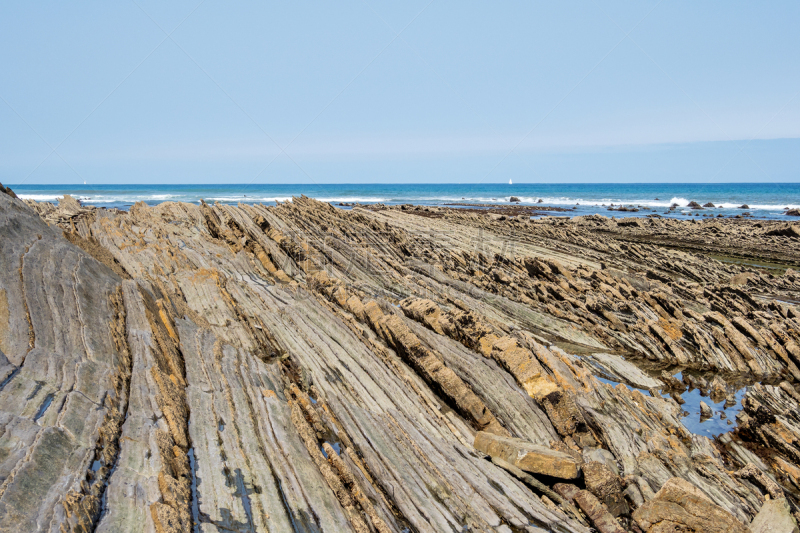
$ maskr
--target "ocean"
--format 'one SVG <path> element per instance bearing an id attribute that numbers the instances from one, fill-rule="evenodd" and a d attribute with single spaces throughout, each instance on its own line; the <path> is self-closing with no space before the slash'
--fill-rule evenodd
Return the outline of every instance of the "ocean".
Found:
<path id="1" fill-rule="evenodd" d="M 521 205 L 549 206 L 569 209 L 566 215 L 604 214 L 608 216 L 645 216 L 653 213 L 664 214 L 673 203 L 680 206 L 669 215 L 682 218 L 699 214 L 733 216 L 748 212 L 755 218 L 786 219 L 785 208 L 800 209 L 800 183 L 658 184 L 504 184 L 355 184 L 295 185 L 281 184 L 153 185 L 8 185 L 21 198 L 55 202 L 58 197 L 68 193 L 88 205 L 126 209 L 136 202 L 143 201 L 151 205 L 167 201 L 239 203 L 271 203 L 289 200 L 294 196 L 304 195 L 334 204 L 363 203 L 442 205 L 462 203 L 508 205 L 512 196 L 519 198 Z M 607 210 L 611 204 L 638 207 L 640 211 L 620 213 Z M 701 204 L 712 203 L 717 207 L 698 211 L 685 208 L 691 200 Z"/>

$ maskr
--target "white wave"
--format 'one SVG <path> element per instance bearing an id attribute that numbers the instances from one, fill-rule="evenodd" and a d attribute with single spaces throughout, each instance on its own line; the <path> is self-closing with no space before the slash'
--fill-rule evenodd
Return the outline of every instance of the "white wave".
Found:
<path id="1" fill-rule="evenodd" d="M 120 204 L 132 204 L 138 201 L 157 203 L 165 201 L 180 201 L 197 203 L 202 198 L 208 202 L 236 203 L 240 202 L 247 203 L 258 202 L 271 203 L 275 201 L 286 202 L 301 194 L 288 195 L 284 192 L 273 196 L 261 191 L 254 191 L 254 195 L 244 194 L 228 194 L 217 192 L 216 196 L 207 197 L 200 193 L 190 192 L 186 193 L 176 192 L 153 194 L 143 193 L 71 194 L 85 204 L 103 205 Z M 461 195 L 455 194 L 418 196 L 411 194 L 405 196 L 401 191 L 398 195 L 370 196 L 345 195 L 311 196 L 322 202 L 339 203 L 381 203 L 444 204 L 473 203 L 497 205 L 510 205 L 511 196 L 497 196 L 471 195 L 466 191 Z M 528 195 L 513 195 L 520 199 L 520 204 L 534 206 L 573 206 L 577 204 L 587 208 L 615 205 L 630 205 L 659 209 L 668 208 L 675 203 L 681 209 L 687 208 L 690 200 L 680 196 L 675 196 L 669 199 L 640 199 L 601 197 L 594 198 L 561 196 L 536 196 L 527 191 Z M 748 204 L 748 210 L 767 212 L 771 215 L 781 216 L 785 209 L 800 209 L 800 204 L 793 203 L 783 204 Z M 702 205 L 710 201 L 714 203 L 717 209 L 739 211 L 743 203 L 733 202 L 728 198 L 721 198 L 717 202 L 713 197 L 693 199 Z M 56 202 L 64 193 L 20 193 L 19 198 L 39 201 Z"/>
<path id="2" fill-rule="evenodd" d="M 678 197 L 674 197 L 668 201 L 642 200 L 615 200 L 605 199 L 602 203 L 608 204 L 612 202 L 616 204 L 641 206 L 650 207 L 670 207 L 675 204 L 680 208 L 688 207 L 690 201 L 684 198 Z M 788 204 L 747 204 L 743 202 L 736 203 L 726 202 L 715 202 L 712 198 L 710 201 L 717 209 L 738 209 L 743 205 L 747 205 L 750 210 L 777 210 L 783 212 L 784 208 L 794 209 L 800 207 L 796 204 L 786 203 Z M 708 199 L 696 200 L 701 205 L 708 203 Z"/>
<path id="3" fill-rule="evenodd" d="M 677 204 L 680 207 L 685 207 L 689 205 L 690 201 L 684 198 L 678 197 L 674 197 L 668 202 L 670 203 L 665 205 L 670 206 Z"/>
<path id="4" fill-rule="evenodd" d="M 728 203 L 726 204 L 716 204 L 718 208 L 731 209 L 738 208 L 742 205 L 748 205 L 748 208 L 752 210 L 776 210 L 782 213 L 784 210 L 784 208 L 795 209 L 800 209 L 800 204 L 782 204 L 778 205 L 764 204 L 738 204 Z"/>
<path id="5" fill-rule="evenodd" d="M 78 196 L 77 198 L 83 203 L 121 203 L 119 202 L 132 203 L 138 200 L 132 200 L 129 198 L 120 196 L 114 197 L 102 197 L 98 196 L 92 197 L 82 197 Z"/>
<path id="6" fill-rule="evenodd" d="M 518 196 L 520 199 L 520 203 L 532 204 L 539 203 L 553 205 L 574 205 L 578 203 L 589 203 L 581 198 L 559 197 L 530 197 Z M 539 200 L 543 200 L 540 203 Z"/>
<path id="7" fill-rule="evenodd" d="M 649 207 L 670 207 L 675 204 L 679 207 L 687 207 L 690 202 L 688 199 L 680 197 L 674 197 L 669 200 L 653 199 L 631 199 L 609 198 L 604 198 L 600 200 L 591 200 L 587 202 L 591 204 L 598 203 L 604 203 L 608 205 L 612 203 L 616 205 L 629 205 Z"/>
<path id="8" fill-rule="evenodd" d="M 54 201 L 64 196 L 61 195 L 37 194 L 16 194 L 21 199 L 30 199 L 36 201 Z"/>
<path id="9" fill-rule="evenodd" d="M 262 197 L 239 195 L 233 196 L 202 197 L 206 202 L 260 202 L 287 201 L 292 199 L 292 196 L 278 196 Z M 194 201 L 198 201 L 203 195 L 194 196 Z"/>
<path id="10" fill-rule="evenodd" d="M 282 196 L 278 195 L 272 196 L 246 196 L 242 195 L 232 196 L 204 197 L 204 201 L 235 202 L 272 202 L 276 201 L 284 202 L 300 196 L 300 194 L 292 196 Z M 374 203 L 394 201 L 392 198 L 372 197 L 312 197 L 313 199 L 323 202 L 338 202 L 361 203 Z M 201 196 L 197 196 L 194 201 L 198 201 Z"/>
<path id="11" fill-rule="evenodd" d="M 181 195 L 162 194 L 156 195 L 119 195 L 107 196 L 103 195 L 87 196 L 75 196 L 84 203 L 100 203 L 104 204 L 111 203 L 134 203 L 139 201 L 152 202 L 160 202 L 172 200 L 185 200 Z"/>
<path id="12" fill-rule="evenodd" d="M 604 205 L 629 205 L 656 208 L 668 208 L 676 204 L 680 208 L 687 208 L 691 200 L 681 197 L 673 197 L 668 200 L 657 200 L 606 198 L 591 199 L 564 197 L 541 197 L 516 195 L 521 204 L 564 205 L 600 206 Z M 441 198 L 430 197 L 417 199 L 424 201 L 438 201 L 458 203 L 491 203 L 504 204 L 510 202 L 510 196 L 504 197 L 469 197 L 465 196 L 456 198 Z M 770 210 L 783 212 L 785 208 L 793 209 L 800 208 L 797 204 L 786 203 L 788 204 L 747 204 L 750 210 Z M 742 203 L 717 203 L 711 200 L 718 209 L 739 209 Z M 696 201 L 702 205 L 709 201 L 704 199 Z"/>
<path id="13" fill-rule="evenodd" d="M 204 198 L 205 201 L 234 202 L 272 202 L 277 200 L 281 202 L 290 201 L 295 197 L 300 197 L 299 193 L 293 196 L 283 196 L 279 195 L 271 196 L 264 196 L 262 192 L 259 196 L 254 196 L 237 195 L 208 197 Z M 392 198 L 379 197 L 338 196 L 336 197 L 311 197 L 322 202 L 337 202 L 360 203 L 374 203 L 394 201 Z M 200 196 L 195 197 L 199 200 Z"/>
<path id="14" fill-rule="evenodd" d="M 577 203 L 584 205 L 590 205 L 594 203 L 602 203 L 617 202 L 619 201 L 606 199 L 600 200 L 586 200 L 582 198 L 562 197 L 548 197 L 513 195 L 520 200 L 520 204 L 573 205 Z M 410 202 L 421 201 L 451 203 L 473 203 L 496 204 L 507 204 L 511 202 L 511 196 L 495 197 L 485 197 L 465 196 L 463 197 L 425 197 L 409 199 Z"/>
<path id="15" fill-rule="evenodd" d="M 324 202 L 338 202 L 361 203 L 381 203 L 394 200 L 389 198 L 375 197 L 318 197 L 317 200 Z"/>

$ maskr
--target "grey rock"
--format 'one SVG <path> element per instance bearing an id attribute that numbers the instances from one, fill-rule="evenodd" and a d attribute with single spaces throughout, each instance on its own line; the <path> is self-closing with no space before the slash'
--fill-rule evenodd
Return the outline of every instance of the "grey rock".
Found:
<path id="1" fill-rule="evenodd" d="M 751 533 L 798 533 L 799 530 L 795 519 L 785 498 L 766 501 L 750 525 L 749 529 Z"/>

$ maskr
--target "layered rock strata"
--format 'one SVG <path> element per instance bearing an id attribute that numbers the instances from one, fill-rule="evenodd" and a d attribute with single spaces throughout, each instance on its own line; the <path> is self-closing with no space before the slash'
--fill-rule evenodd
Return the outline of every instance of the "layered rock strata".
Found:
<path id="1" fill-rule="evenodd" d="M 346 211 L 303 197 L 276 206 L 166 203 L 152 207 L 139 202 L 127 212 L 85 208 L 65 198 L 59 206 L 25 203 L 2 190 L 0 198 L 0 531 L 354 531 L 358 532 L 451 531 L 587 531 L 744 530 L 751 524 L 794 524 L 800 495 L 800 369 L 796 236 L 774 224 L 746 221 L 683 222 L 652 218 L 615 220 L 602 217 L 526 219 L 454 209 L 376 207 Z M 749 383 L 734 430 L 715 439 L 694 434 L 684 425 L 679 393 L 688 385 L 714 398 L 736 400 L 734 383 Z"/>

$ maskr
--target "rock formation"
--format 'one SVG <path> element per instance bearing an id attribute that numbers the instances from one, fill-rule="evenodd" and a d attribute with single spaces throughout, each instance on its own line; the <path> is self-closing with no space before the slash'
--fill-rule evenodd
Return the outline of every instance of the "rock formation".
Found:
<path id="1" fill-rule="evenodd" d="M 375 206 L 344 211 L 302 196 L 278 205 L 136 204 L 128 212 L 87 208 L 68 198 L 55 205 L 21 201 L 3 189 L 0 199 L 0 531 L 204 531 L 432 532 L 437 531 L 738 531 L 796 523 L 800 493 L 800 320 L 795 302 L 800 298 L 800 247 L 785 223 L 741 220 L 680 221 L 662 218 L 548 217 L 537 219 L 470 209 Z M 691 432 L 684 423 L 681 393 L 688 387 L 716 402 L 742 403 L 732 430 L 713 439 Z"/>

